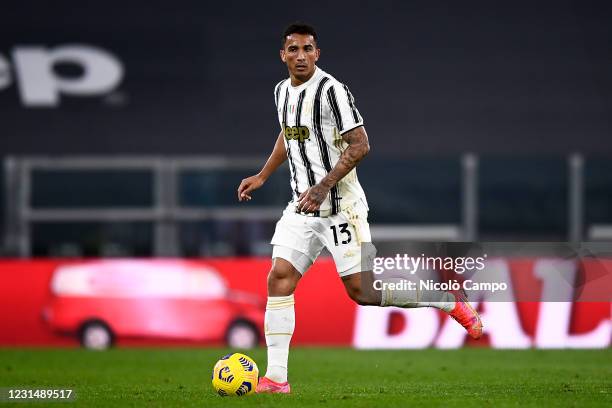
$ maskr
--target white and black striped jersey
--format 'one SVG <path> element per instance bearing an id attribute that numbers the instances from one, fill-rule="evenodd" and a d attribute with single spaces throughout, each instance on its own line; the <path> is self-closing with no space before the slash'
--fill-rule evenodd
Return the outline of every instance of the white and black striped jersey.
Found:
<path id="1" fill-rule="evenodd" d="M 294 203 L 301 193 L 317 183 L 335 166 L 341 154 L 348 145 L 342 139 L 342 134 L 363 125 L 363 120 L 355 105 L 354 99 L 347 86 L 336 80 L 333 76 L 316 67 L 313 76 L 306 82 L 296 87 L 292 87 L 290 79 L 285 79 L 276 85 L 274 92 L 279 122 L 284 133 L 284 138 L 289 164 Z M 321 211 L 331 210 L 331 214 L 336 214 L 343 208 L 360 199 L 367 205 L 364 192 L 357 178 L 356 169 L 354 169 L 332 188 L 328 197 L 320 206 Z"/>

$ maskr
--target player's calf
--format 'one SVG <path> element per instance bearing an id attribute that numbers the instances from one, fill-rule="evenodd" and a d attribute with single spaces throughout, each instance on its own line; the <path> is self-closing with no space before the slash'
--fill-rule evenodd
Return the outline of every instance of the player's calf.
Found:
<path id="1" fill-rule="evenodd" d="M 282 385 L 287 382 L 287 371 L 289 347 L 295 324 L 294 298 L 293 293 L 301 275 L 290 262 L 277 256 L 273 261 L 273 265 L 268 275 L 268 297 L 266 307 L 264 328 L 268 358 L 265 379 L 258 387 L 257 392 L 288 392 L 288 387 L 275 387 L 279 384 Z"/>
<path id="2" fill-rule="evenodd" d="M 362 306 L 381 306 L 381 293 L 374 289 L 373 285 L 368 283 L 371 278 L 371 273 L 367 272 L 361 272 L 355 274 L 349 275 L 342 278 L 347 294 L 353 301 Z"/>

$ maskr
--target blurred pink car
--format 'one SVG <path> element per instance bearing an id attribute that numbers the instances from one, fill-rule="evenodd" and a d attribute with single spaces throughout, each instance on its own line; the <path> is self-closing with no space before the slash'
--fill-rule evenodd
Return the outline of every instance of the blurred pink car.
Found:
<path id="1" fill-rule="evenodd" d="M 259 328 L 263 326 L 265 303 L 259 296 L 229 290 L 223 278 L 213 269 L 180 261 L 166 260 L 105 260 L 59 267 L 54 273 L 51 282 L 52 299 L 43 312 L 43 316 L 53 330 L 65 333 L 76 334 L 85 348 L 104 349 L 110 347 L 117 338 L 129 337 L 179 339 L 210 342 L 225 341 L 230 347 L 249 348 L 256 346 L 261 338 Z"/>

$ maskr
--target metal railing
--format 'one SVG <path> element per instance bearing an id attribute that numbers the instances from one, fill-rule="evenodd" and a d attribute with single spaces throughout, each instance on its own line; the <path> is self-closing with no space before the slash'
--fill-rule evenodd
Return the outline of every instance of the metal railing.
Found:
<path id="1" fill-rule="evenodd" d="M 180 206 L 178 202 L 178 177 L 182 170 L 245 170 L 245 176 L 258 170 L 266 159 L 260 157 L 242 158 L 212 156 L 194 157 L 119 156 L 115 157 L 9 157 L 4 159 L 5 193 L 5 247 L 8 251 L 22 257 L 30 257 L 32 252 L 32 222 L 126 222 L 145 221 L 154 224 L 153 251 L 155 256 L 175 256 L 179 255 L 178 223 L 186 221 L 221 220 L 237 220 L 274 221 L 281 215 L 282 207 L 272 206 L 250 207 L 218 206 L 212 208 Z M 143 207 L 113 208 L 35 208 L 31 205 L 33 173 L 36 170 L 150 170 L 153 176 L 153 205 Z M 373 240 L 387 240 L 474 241 L 478 239 L 478 186 L 479 158 L 474 154 L 464 154 L 461 161 L 461 224 L 427 225 L 372 225 Z M 584 158 L 579 154 L 574 154 L 567 158 L 568 178 L 568 240 L 576 242 L 583 239 L 584 221 Z M 612 225 L 593 225 L 588 228 L 588 238 L 599 239 L 612 239 Z"/>
<path id="2" fill-rule="evenodd" d="M 5 159 L 6 209 L 6 247 L 15 249 L 20 257 L 29 257 L 31 253 L 31 222 L 125 222 L 146 221 L 154 223 L 154 256 L 174 256 L 178 254 L 177 221 L 198 221 L 214 219 L 271 220 L 277 218 L 282 209 L 277 207 L 245 208 L 226 207 L 206 208 L 185 208 L 177 205 L 177 179 L 179 171 L 184 169 L 195 170 L 220 169 L 242 169 L 250 171 L 262 164 L 264 159 L 252 158 L 226 158 L 220 157 L 174 158 L 131 156 L 117 157 L 29 157 L 17 158 L 13 157 Z M 35 209 L 30 205 L 32 192 L 32 174 L 34 170 L 136 170 L 150 170 L 153 175 L 154 204 L 150 207 L 112 208 L 53 208 Z"/>

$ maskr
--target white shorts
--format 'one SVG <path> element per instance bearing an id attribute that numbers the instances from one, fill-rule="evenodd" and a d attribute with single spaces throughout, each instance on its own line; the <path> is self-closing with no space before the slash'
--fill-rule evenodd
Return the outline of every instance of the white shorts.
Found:
<path id="1" fill-rule="evenodd" d="M 341 277 L 361 272 L 361 243 L 372 242 L 367 217 L 367 206 L 359 200 L 343 209 L 340 213 L 329 217 L 314 217 L 295 213 L 294 203 L 290 203 L 284 211 L 281 219 L 277 222 L 275 232 L 271 242 L 273 249 L 272 258 L 282 258 L 288 261 L 303 275 L 312 264 L 325 246 L 331 254 L 335 262 L 337 271 Z"/>

